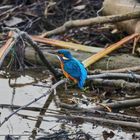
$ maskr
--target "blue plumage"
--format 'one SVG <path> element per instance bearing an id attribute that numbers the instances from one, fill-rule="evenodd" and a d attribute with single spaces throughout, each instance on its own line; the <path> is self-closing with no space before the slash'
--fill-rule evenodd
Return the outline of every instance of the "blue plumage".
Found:
<path id="1" fill-rule="evenodd" d="M 67 50 L 61 49 L 63 50 L 59 50 L 58 53 L 59 56 L 61 61 L 63 64 L 63 70 L 73 78 L 77 80 L 78 84 L 78 87 L 82 89 L 84 85 L 85 81 L 87 77 L 87 72 L 84 66 L 80 61 L 73 57 L 69 51 Z"/>

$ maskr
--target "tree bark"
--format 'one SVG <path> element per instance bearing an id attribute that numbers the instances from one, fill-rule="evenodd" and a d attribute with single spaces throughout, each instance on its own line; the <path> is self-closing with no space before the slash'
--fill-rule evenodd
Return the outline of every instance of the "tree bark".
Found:
<path id="1" fill-rule="evenodd" d="M 110 16 L 99 17 L 86 19 L 82 20 L 71 20 L 65 23 L 61 26 L 51 31 L 49 31 L 41 35 L 41 37 L 49 36 L 62 33 L 66 32 L 67 30 L 75 27 L 81 27 L 94 25 L 101 24 L 110 23 L 114 23 L 126 20 L 134 19 L 136 18 L 140 18 L 140 11 L 135 12 L 131 12 L 130 14 L 129 10 L 127 13 L 123 14 L 114 15 Z M 112 2 L 113 4 L 113 1 Z"/>
<path id="2" fill-rule="evenodd" d="M 119 54 L 121 55 L 107 57 L 100 60 L 93 65 L 93 69 L 94 69 L 111 70 L 116 69 L 129 67 L 136 66 L 140 65 L 140 59 L 137 57 L 135 57 L 129 54 Z M 25 51 L 25 57 L 29 60 L 35 63 L 43 65 L 40 59 L 36 53 L 32 48 L 27 47 Z M 59 67 L 60 66 L 59 61 L 56 55 L 55 55 L 48 53 L 48 49 L 42 49 L 43 53 L 49 62 L 53 65 L 57 67 Z M 91 54 L 90 53 L 80 52 L 81 53 L 77 52 L 71 51 L 72 55 L 78 59 L 78 60 L 82 61 L 91 56 Z M 92 65 L 91 68 L 92 70 Z"/>
<path id="3" fill-rule="evenodd" d="M 122 14 L 125 14 L 129 12 L 139 11 L 140 9 L 140 3 L 136 0 L 105 0 L 103 4 L 103 13 L 106 15 Z M 140 19 L 131 19 L 133 20 L 125 21 L 117 23 L 118 27 L 119 27 L 123 30 L 126 31 L 131 34 L 132 33 L 140 33 Z"/>

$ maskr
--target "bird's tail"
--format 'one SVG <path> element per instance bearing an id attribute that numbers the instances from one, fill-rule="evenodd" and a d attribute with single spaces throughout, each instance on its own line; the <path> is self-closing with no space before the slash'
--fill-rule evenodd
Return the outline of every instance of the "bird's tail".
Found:
<path id="1" fill-rule="evenodd" d="M 82 82 L 78 82 L 78 87 L 81 89 L 83 89 L 84 83 Z"/>
<path id="2" fill-rule="evenodd" d="M 79 88 L 82 89 L 83 89 L 85 82 L 86 79 L 81 79 L 83 80 L 79 80 L 78 85 Z"/>
<path id="3" fill-rule="evenodd" d="M 84 68 L 80 70 L 83 70 L 81 72 L 82 74 L 79 81 L 78 80 L 78 85 L 80 89 L 83 89 L 85 82 L 85 81 L 87 77 L 87 70 Z"/>

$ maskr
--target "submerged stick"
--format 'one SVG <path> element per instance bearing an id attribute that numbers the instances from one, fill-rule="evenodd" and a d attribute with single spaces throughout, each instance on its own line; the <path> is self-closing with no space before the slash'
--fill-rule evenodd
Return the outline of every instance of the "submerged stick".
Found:
<path id="1" fill-rule="evenodd" d="M 55 98 L 55 99 L 57 106 L 61 107 L 62 108 L 70 109 L 71 110 L 75 110 L 79 111 L 79 110 L 83 112 L 91 113 L 95 113 L 96 109 L 97 111 L 106 109 L 102 106 L 98 106 L 100 105 L 90 108 L 84 108 L 77 106 L 77 104 L 72 105 L 60 102 L 59 98 L 58 97 L 57 95 Z M 114 109 L 121 110 L 127 108 L 140 106 L 140 100 L 139 98 L 137 99 L 133 99 L 121 101 L 117 101 L 112 103 L 108 103 L 105 105 L 109 107 L 113 110 Z"/>
<path id="2" fill-rule="evenodd" d="M 10 108 L 12 110 L 18 109 L 22 106 L 17 105 L 5 104 L 0 104 L 0 108 Z M 21 110 L 23 110 L 36 111 L 40 111 L 42 109 L 39 107 L 26 107 Z"/>
<path id="3" fill-rule="evenodd" d="M 136 66 L 132 67 L 128 67 L 119 69 L 109 70 L 99 70 L 101 69 L 92 71 L 91 70 L 89 71 L 91 74 L 102 73 L 119 73 L 123 72 L 121 73 L 125 72 L 123 73 L 128 72 L 129 72 L 133 71 L 131 72 L 140 71 L 140 66 Z"/>
<path id="4" fill-rule="evenodd" d="M 49 116 L 58 118 L 61 119 L 59 118 L 64 119 L 75 120 L 79 119 L 77 120 L 83 120 L 84 123 L 84 121 L 87 122 L 92 122 L 92 123 L 96 122 L 100 122 L 110 124 L 114 124 L 122 126 L 131 127 L 140 129 L 140 123 L 135 122 L 123 121 L 116 120 L 110 119 L 101 118 L 97 117 L 92 117 L 94 116 L 90 117 L 87 116 L 83 117 L 85 116 L 73 115 L 69 115 L 71 116 L 65 115 L 49 115 Z"/>
<path id="5" fill-rule="evenodd" d="M 72 111 L 76 111 L 74 113 L 78 112 L 77 113 L 89 114 L 90 117 L 92 115 L 97 116 L 108 118 L 112 118 L 115 119 L 124 120 L 135 121 L 135 122 L 140 120 L 140 117 L 125 115 L 127 114 L 122 114 L 118 113 L 110 112 L 103 111 L 104 107 L 103 109 L 103 106 L 98 106 L 96 109 L 96 107 L 92 109 L 91 108 L 87 109 L 89 108 L 83 108 L 76 105 L 74 105 L 63 103 L 61 102 L 58 96 L 55 96 L 55 102 L 57 106 L 65 109 L 69 110 L 70 113 L 72 113 Z M 113 103 L 108 104 L 106 105 L 111 107 L 109 108 L 115 109 L 119 109 L 117 108 L 119 103 L 121 103 L 121 108 L 126 107 L 126 103 L 128 108 L 129 105 L 130 105 L 133 107 L 134 104 L 134 106 L 138 104 L 138 106 L 139 106 L 138 102 L 139 103 L 140 100 L 137 100 L 137 101 L 133 99 L 134 100 L 128 100 L 124 101 L 124 103 L 123 105 L 121 101 L 120 101 Z M 128 106 L 128 102 L 129 104 Z"/>
<path id="6" fill-rule="evenodd" d="M 27 104 L 23 106 L 22 106 L 18 109 L 8 116 L 0 123 L 0 127 L 11 118 L 11 117 L 24 108 L 25 108 L 34 103 L 35 102 L 36 102 L 42 98 L 45 97 L 55 89 L 56 89 L 57 86 L 61 85 L 61 84 L 66 82 L 66 79 L 63 79 L 61 80 L 56 83 L 45 93 L 37 98 L 36 98 Z"/>
<path id="7" fill-rule="evenodd" d="M 34 42 L 30 36 L 26 33 L 24 31 L 23 36 L 31 45 L 37 53 L 44 64 L 53 74 L 56 78 L 57 79 L 59 79 L 61 75 L 62 74 L 58 73 L 57 69 L 56 71 L 55 69 L 49 62 L 45 57 L 42 52 L 37 45 L 36 42 Z"/>

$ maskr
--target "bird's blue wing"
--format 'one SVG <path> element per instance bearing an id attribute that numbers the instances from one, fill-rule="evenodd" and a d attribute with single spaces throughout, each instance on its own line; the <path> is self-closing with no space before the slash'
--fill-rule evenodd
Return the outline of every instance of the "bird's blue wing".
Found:
<path id="1" fill-rule="evenodd" d="M 78 61 L 71 60 L 67 62 L 64 64 L 64 69 L 68 74 L 74 78 L 76 78 L 78 81 L 81 74 L 81 71 L 79 66 L 77 62 Z"/>
<path id="2" fill-rule="evenodd" d="M 74 58 L 69 61 L 65 62 L 64 66 L 64 70 L 70 75 L 74 78 L 78 80 L 78 86 L 81 88 L 83 88 L 83 86 L 87 77 L 87 72 L 83 64 L 79 61 L 76 59 Z"/>

